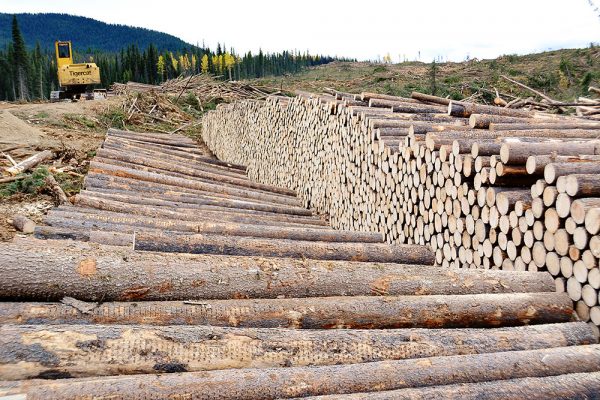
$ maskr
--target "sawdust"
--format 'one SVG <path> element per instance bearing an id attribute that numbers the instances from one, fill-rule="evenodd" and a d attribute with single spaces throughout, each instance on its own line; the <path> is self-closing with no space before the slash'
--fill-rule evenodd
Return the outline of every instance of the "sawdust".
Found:
<path id="1" fill-rule="evenodd" d="M 48 196 L 39 196 L 35 198 L 14 196 L 12 199 L 0 199 L 0 241 L 5 241 L 10 240 L 18 233 L 12 225 L 12 217 L 16 214 L 22 214 L 37 223 L 41 222 L 44 215 L 47 211 L 54 206 L 52 199 Z"/>

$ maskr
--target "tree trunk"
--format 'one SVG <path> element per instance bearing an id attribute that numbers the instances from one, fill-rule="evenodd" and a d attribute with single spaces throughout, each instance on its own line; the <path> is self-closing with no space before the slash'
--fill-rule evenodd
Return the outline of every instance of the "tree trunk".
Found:
<path id="1" fill-rule="evenodd" d="M 576 399 L 593 399 L 600 390 L 600 372 L 589 372 L 591 373 L 568 374 L 555 376 L 523 378 L 475 383 L 468 383 L 396 390 L 390 391 L 350 394 L 303 397 L 304 400 L 386 400 L 390 399 L 399 400 L 434 399 L 489 400 L 506 400 L 521 399 L 536 400 L 559 399 L 565 400 Z"/>
<path id="2" fill-rule="evenodd" d="M 364 295 L 457 295 L 462 294 L 548 292 L 554 291 L 554 281 L 548 273 L 485 271 L 472 270 L 452 271 L 420 265 L 387 264 L 338 261 L 297 260 L 286 258 L 269 258 L 203 255 L 166 254 L 131 251 L 127 249 L 73 242 L 22 239 L 14 243 L 5 243 L 0 260 L 0 285 L 3 289 L 0 294 L 4 299 L 59 300 L 65 296 L 87 301 L 164 300 L 254 298 L 351 296 Z"/>
<path id="3" fill-rule="evenodd" d="M 305 330 L 230 328 L 191 326 L 151 327 L 147 326 L 7 325 L 0 327 L 0 375 L 5 380 L 33 379 L 39 377 L 82 377 L 218 370 L 228 369 L 315 366 L 364 363 L 376 361 L 414 359 L 427 357 L 490 353 L 521 350 L 529 350 L 591 344 L 597 341 L 588 324 L 579 322 L 486 330 L 461 329 L 441 330 L 408 329 L 394 330 Z M 44 359 L 38 358 L 42 349 Z"/>
<path id="4" fill-rule="evenodd" d="M 256 369 L 192 372 L 181 374 L 126 376 L 105 378 L 86 378 L 54 381 L 38 380 L 12 382 L 5 391 L 4 395 L 21 394 L 32 400 L 41 399 L 45 400 L 96 397 L 125 397 L 139 399 L 187 398 L 252 400 L 259 399 L 275 399 L 334 394 L 346 394 L 467 383 L 473 383 L 531 377 L 553 376 L 571 373 L 590 373 L 600 370 L 600 345 L 460 356 L 434 357 L 425 359 L 390 361 L 335 366 Z"/>
<path id="5" fill-rule="evenodd" d="M 135 239 L 135 249 L 139 250 L 201 254 L 222 254 L 246 256 L 303 258 L 323 260 L 338 260 L 372 262 L 386 262 L 433 265 L 434 261 L 434 256 L 430 250 L 424 246 L 416 245 L 393 245 L 378 243 L 334 243 L 268 239 L 201 234 L 194 235 L 178 234 L 164 234 L 160 235 L 140 232 Z"/>
<path id="6" fill-rule="evenodd" d="M 45 324 L 109 324 L 202 325 L 262 328 L 330 329 L 335 328 L 359 329 L 432 328 L 491 327 L 566 322 L 571 320 L 573 311 L 572 302 L 565 293 L 538 293 L 534 294 L 505 294 L 449 295 L 379 297 L 371 296 L 266 299 L 204 300 L 189 302 L 167 301 L 158 302 L 144 301 L 136 303 L 120 302 L 98 304 L 85 314 L 70 305 L 55 303 L 0 303 L 0 323 Z"/>

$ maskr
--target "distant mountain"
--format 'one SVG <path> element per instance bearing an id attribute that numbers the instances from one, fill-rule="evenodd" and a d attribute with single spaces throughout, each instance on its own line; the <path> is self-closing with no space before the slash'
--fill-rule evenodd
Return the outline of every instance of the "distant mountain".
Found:
<path id="1" fill-rule="evenodd" d="M 65 14 L 43 13 L 41 14 L 16 14 L 22 34 L 28 47 L 34 47 L 38 40 L 44 49 L 51 49 L 55 40 L 71 40 L 78 51 L 85 52 L 89 49 L 115 52 L 134 43 L 144 50 L 149 44 L 153 44 L 160 50 L 178 50 L 191 45 L 172 35 L 144 28 L 133 27 L 106 23 L 89 18 Z M 0 48 L 4 48 L 11 40 L 11 27 L 13 14 L 0 13 Z"/>

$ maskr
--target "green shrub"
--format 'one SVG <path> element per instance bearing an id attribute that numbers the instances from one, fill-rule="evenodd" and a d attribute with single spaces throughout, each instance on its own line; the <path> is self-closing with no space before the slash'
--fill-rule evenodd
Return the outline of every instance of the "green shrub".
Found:
<path id="1" fill-rule="evenodd" d="M 30 175 L 26 178 L 8 183 L 0 187 L 0 197 L 8 197 L 18 193 L 27 194 L 35 194 L 45 186 L 45 178 L 49 173 L 45 167 L 39 167 Z"/>
<path id="2" fill-rule="evenodd" d="M 116 108 L 109 108 L 106 112 L 102 113 L 99 117 L 99 121 L 110 128 L 116 128 L 121 129 L 124 127 L 124 123 L 127 118 L 124 111 L 120 109 Z"/>

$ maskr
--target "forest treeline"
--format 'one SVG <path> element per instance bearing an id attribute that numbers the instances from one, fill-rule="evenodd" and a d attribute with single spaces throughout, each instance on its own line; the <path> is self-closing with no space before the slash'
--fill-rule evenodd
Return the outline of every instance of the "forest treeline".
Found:
<path id="1" fill-rule="evenodd" d="M 249 52 L 241 55 L 219 44 L 215 50 L 200 46 L 190 46 L 175 50 L 159 50 L 153 43 L 142 49 L 133 43 L 117 52 L 93 51 L 80 52 L 77 47 L 77 43 L 73 43 L 74 62 L 95 62 L 101 70 L 102 87 L 106 88 L 115 82 L 134 81 L 151 84 L 158 84 L 166 80 L 180 76 L 201 73 L 208 73 L 224 79 L 233 80 L 274 76 L 298 72 L 307 67 L 329 63 L 340 58 L 296 52 L 265 53 L 261 50 L 256 54 Z M 17 18 L 14 16 L 12 22 L 12 40 L 0 52 L 0 100 L 25 100 L 48 99 L 50 91 L 58 89 L 57 71 L 54 49 L 43 48 L 39 43 L 34 44 L 33 49 L 28 49 L 20 30 Z"/>

